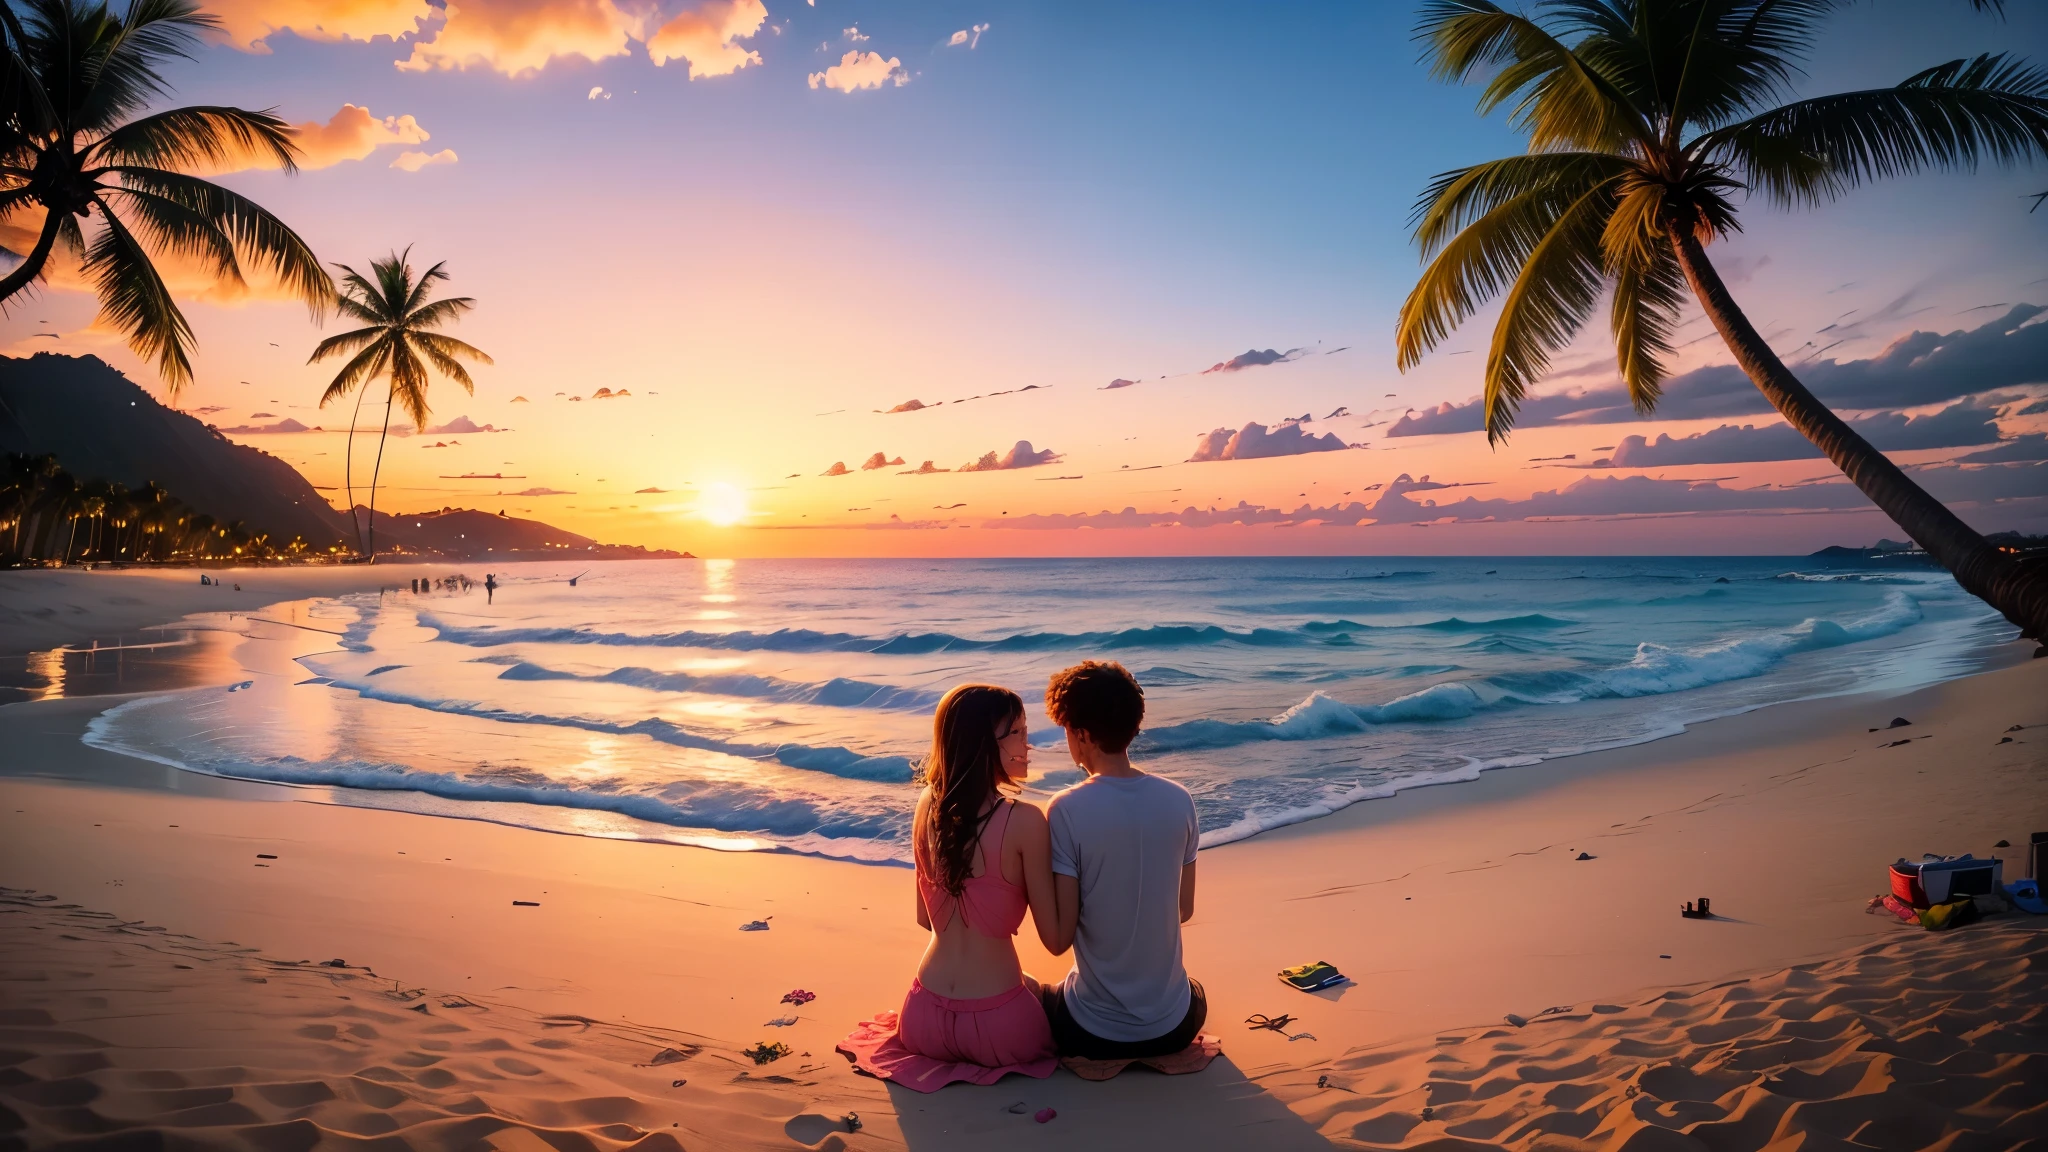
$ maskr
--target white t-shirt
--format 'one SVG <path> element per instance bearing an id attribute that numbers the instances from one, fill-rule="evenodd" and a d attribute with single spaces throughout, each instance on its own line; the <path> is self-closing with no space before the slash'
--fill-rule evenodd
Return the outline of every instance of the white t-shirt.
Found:
<path id="1" fill-rule="evenodd" d="M 1080 910 L 1074 948 L 1075 966 L 1064 981 L 1064 999 L 1073 1019 L 1094 1036 L 1113 1041 L 1143 1041 L 1162 1036 L 1180 1024 L 1188 1009 L 1191 991 L 1182 961 L 1179 907 L 1181 869 L 1195 861 L 1198 845 L 1197 815 L 1190 795 L 1182 786 L 1155 775 L 1130 777 L 1094 776 L 1054 797 L 1049 816 L 1053 872 L 1079 880 Z"/>

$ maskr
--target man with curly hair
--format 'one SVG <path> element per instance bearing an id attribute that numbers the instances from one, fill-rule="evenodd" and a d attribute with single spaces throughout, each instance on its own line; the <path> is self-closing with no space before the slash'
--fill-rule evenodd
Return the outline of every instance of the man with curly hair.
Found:
<path id="1" fill-rule="evenodd" d="M 1182 786 L 1134 767 L 1127 753 L 1144 717 L 1144 693 L 1130 673 L 1119 663 L 1087 661 L 1052 676 L 1046 695 L 1047 716 L 1066 730 L 1068 750 L 1088 779 L 1053 798 L 1049 814 L 1054 880 L 1062 940 L 1072 940 L 1076 964 L 1063 983 L 1046 986 L 1042 996 L 1060 1055 L 1102 1060 L 1147 1058 L 1174 1054 L 1193 1044 L 1207 1016 L 1204 992 L 1183 968 L 1180 926 L 1193 915 L 1198 827 L 1191 796 Z"/>

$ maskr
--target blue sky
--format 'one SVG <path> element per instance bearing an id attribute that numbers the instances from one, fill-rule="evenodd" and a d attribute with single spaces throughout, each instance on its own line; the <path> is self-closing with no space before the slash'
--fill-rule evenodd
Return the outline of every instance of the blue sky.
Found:
<path id="1" fill-rule="evenodd" d="M 443 473 L 513 469 L 578 496 L 520 505 L 597 535 L 736 550 L 871 550 L 867 511 L 957 499 L 1062 514 L 1182 498 L 1185 484 L 1133 487 L 1123 465 L 1199 469 L 1203 502 L 1273 504 L 1431 470 L 1523 495 L 1558 482 L 1464 434 L 1391 445 L 1380 428 L 1330 425 L 1343 439 L 1402 451 L 1181 465 L 1199 433 L 1311 412 L 1461 403 L 1478 392 L 1477 371 L 1490 317 L 1482 315 L 1406 378 L 1393 371 L 1393 319 L 1419 268 L 1405 222 L 1417 192 L 1435 172 L 1522 149 L 1501 118 L 1474 115 L 1475 91 L 1432 81 L 1418 65 L 1411 4 L 1172 5 L 770 2 L 761 28 L 732 44 L 761 58 L 727 74 L 691 79 L 681 60 L 657 68 L 641 42 L 608 59 L 567 56 L 511 77 L 487 66 L 413 72 L 398 67 L 440 21 L 399 39 L 317 40 L 275 31 L 254 52 L 216 45 L 173 73 L 180 101 L 276 108 L 287 120 L 326 123 L 345 103 L 414 120 L 457 159 L 410 172 L 389 167 L 401 144 L 290 177 L 263 171 L 225 176 L 296 226 L 325 258 L 358 263 L 410 242 L 421 260 L 445 259 L 479 308 L 458 333 L 496 355 L 474 398 L 441 390 L 435 413 L 518 430 L 434 453 L 398 452 L 399 503 L 491 502 L 498 493 L 438 482 Z M 1818 213 L 1747 209 L 1745 234 L 1713 251 L 1755 319 L 1788 355 L 1843 310 L 1889 313 L 1834 356 L 1871 356 L 1918 327 L 1945 333 L 1975 326 L 1979 304 L 2048 303 L 2048 209 L 2028 216 L 2023 194 L 2048 188 L 2048 169 L 1909 179 L 1858 191 Z M 1812 92 L 1895 83 L 1917 69 L 1976 51 L 2048 46 L 2048 9 L 2020 3 L 2002 24 L 1957 2 L 1870 0 L 1834 19 L 1802 87 Z M 193 304 L 200 382 L 180 401 L 229 423 L 311 401 L 328 374 L 301 361 L 319 335 L 301 311 L 258 294 Z M 993 474 L 928 502 L 882 485 L 856 499 L 815 474 L 875 450 L 950 467 L 1023 438 L 1060 452 L 1084 479 L 1064 488 Z M 45 318 L 66 335 L 57 343 L 153 379 L 118 342 L 91 327 L 92 301 L 55 285 L 38 307 L 9 315 L 0 337 L 17 354 Z M 904 83 L 844 92 L 806 82 L 853 51 L 895 60 Z M 339 473 L 339 437 L 303 434 L 254 438 L 327 484 Z M 1343 347 L 1344 354 L 1149 387 L 1247 350 Z M 740 528 L 705 524 L 688 495 L 716 484 L 756 494 Z M 874 413 L 904 400 L 962 397 L 1030 385 L 1054 392 L 904 417 Z M 468 15 L 542 16 L 607 0 L 475 0 Z M 1524 433 L 1529 453 L 1590 450 L 1618 437 L 1577 429 Z M 602 386 L 634 391 L 632 413 L 541 406 Z M 305 8 L 304 0 L 232 0 L 231 27 Z M 1845 515 L 1775 532 L 1874 534 L 1882 522 Z M 1611 357 L 1597 324 L 1559 366 Z M 1681 370 L 1727 362 L 1716 340 L 1687 348 Z M 808 535 L 745 530 L 837 516 Z M 1652 423 L 1627 432 L 1692 434 L 1711 422 Z M 402 0 L 338 0 L 331 10 L 399 10 Z M 1787 479 L 1774 464 L 1743 471 L 1745 484 Z M 590 504 L 594 478 L 603 476 L 619 502 Z M 1096 392 L 1115 376 L 1147 381 L 1137 390 Z M 2018 437 L 2040 422 L 2016 417 L 2000 427 Z M 691 6 L 669 0 L 649 27 Z M 334 412 L 290 414 L 332 428 Z M 1217 548 L 1260 550 L 1255 534 Z M 970 47 L 947 39 L 985 23 Z M 1560 529 L 1561 551 L 1588 543 Z"/>

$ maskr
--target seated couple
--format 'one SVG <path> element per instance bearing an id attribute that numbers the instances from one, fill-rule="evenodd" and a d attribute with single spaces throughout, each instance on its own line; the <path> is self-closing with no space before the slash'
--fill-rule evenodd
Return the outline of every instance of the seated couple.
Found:
<path id="1" fill-rule="evenodd" d="M 1180 925 L 1193 915 L 1197 827 L 1194 805 L 1186 789 L 1133 767 L 1126 752 L 1144 717 L 1143 691 L 1122 665 L 1089 661 L 1054 675 L 1046 692 L 1047 715 L 1066 730 L 1068 749 L 1088 779 L 1056 795 L 1046 812 L 1011 796 L 1028 774 L 1029 750 L 1023 701 L 1008 689 L 981 685 L 958 686 L 940 702 L 913 827 L 917 921 L 933 933 L 901 1010 L 864 1022 L 838 1047 L 863 1071 L 926 1093 L 958 1080 L 990 1085 L 1011 1071 L 1046 1078 L 1062 1057 L 1102 1060 L 1158 1058 L 1180 1052 L 1195 1041 L 1207 1015 L 1203 990 L 1182 967 Z M 1040 941 L 1055 956 L 1074 949 L 1075 966 L 1062 983 L 1043 985 L 1023 972 L 1012 940 L 1029 908 Z"/>

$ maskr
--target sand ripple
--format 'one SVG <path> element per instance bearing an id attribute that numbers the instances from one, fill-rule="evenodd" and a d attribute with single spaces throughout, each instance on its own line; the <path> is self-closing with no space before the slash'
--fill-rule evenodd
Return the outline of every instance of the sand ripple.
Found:
<path id="1" fill-rule="evenodd" d="M 2038 1145 L 2048 1134 L 2048 925 L 2026 918 L 2003 918 L 1938 936 L 1901 927 L 1899 937 L 1834 959 L 1765 976 L 1675 990 L 1631 1006 L 1585 1004 L 1545 1015 L 1527 1024 L 1445 1032 L 1421 1043 L 1362 1048 L 1305 1068 L 1258 1070 L 1252 1076 L 1339 1145 L 1449 1152 L 1488 1146 L 1535 1150 L 1624 1149 L 1628 1152 L 1753 1152 L 1764 1149 L 1984 1152 Z"/>
<path id="2" fill-rule="evenodd" d="M 360 1148 L 391 1152 L 493 1149 L 503 1152 L 598 1152 L 615 1149 L 797 1148 L 788 1125 L 803 1119 L 811 1147 L 840 1150 L 845 1142 L 828 1130 L 849 1110 L 869 1118 L 863 1140 L 900 1145 L 883 1089 L 852 1080 L 822 1060 L 787 1059 L 765 1069 L 703 1037 L 619 1022 L 534 1014 L 486 1000 L 413 988 L 363 969 L 276 960 L 0 887 L 0 1149 L 241 1149 L 250 1152 L 304 1152 L 316 1148 Z M 811 1074 L 829 1071 L 835 1083 L 821 1086 Z"/>
<path id="3" fill-rule="evenodd" d="M 1544 1012 L 1525 1025 L 1451 1030 L 1415 1041 L 1354 1049 L 1330 1061 L 1236 1071 L 1226 1058 L 1198 1077 L 1128 1077 L 1100 1086 L 1064 1078 L 898 1099 L 828 1059 L 795 1057 L 758 1069 L 729 1045 L 703 1036 L 578 1016 L 542 1016 L 492 1001 L 410 987 L 360 968 L 276 960 L 0 887 L 0 1149 L 236 1148 L 256 1152 L 357 1148 L 394 1152 L 607 1152 L 618 1149 L 1047 1147 L 1102 1148 L 1370 1147 L 1436 1152 L 1614 1150 L 1629 1152 L 2019 1152 L 2048 1138 L 2048 924 L 2010 917 L 1936 935 L 1900 928 L 1897 937 L 1830 960 L 1765 975 L 1682 988 L 1631 1004 L 1590 1003 Z M 1064 1118 L 1059 1133 L 1022 1123 L 999 1106 L 1024 1094 L 1054 1100 Z M 866 1122 L 855 1136 L 838 1119 L 852 1110 Z"/>

